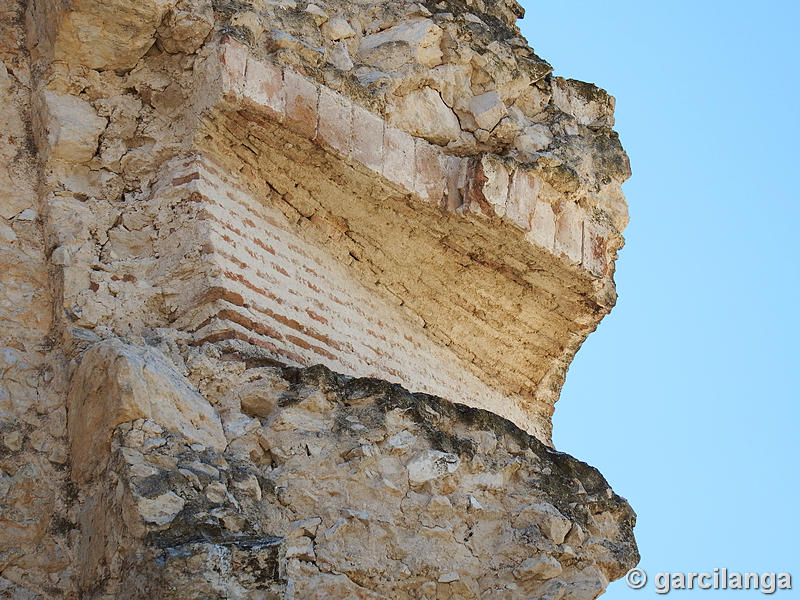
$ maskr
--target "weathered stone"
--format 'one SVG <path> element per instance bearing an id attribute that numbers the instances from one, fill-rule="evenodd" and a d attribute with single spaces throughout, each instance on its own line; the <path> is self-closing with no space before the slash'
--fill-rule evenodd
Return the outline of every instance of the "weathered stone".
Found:
<path id="1" fill-rule="evenodd" d="M 313 540 L 305 536 L 300 536 L 287 541 L 285 552 L 285 557 L 288 559 L 295 558 L 310 561 L 315 561 L 316 557 L 314 551 L 314 544 Z"/>
<path id="2" fill-rule="evenodd" d="M 354 67 L 354 63 L 350 57 L 349 52 L 345 43 L 340 41 L 340 42 L 336 44 L 331 52 L 330 61 L 336 68 L 345 71 L 349 71 Z"/>
<path id="3" fill-rule="evenodd" d="M 418 485 L 430 480 L 442 477 L 452 473 L 460 466 L 460 458 L 454 454 L 431 450 L 427 450 L 414 457 L 407 465 L 409 481 L 413 485 Z"/>
<path id="4" fill-rule="evenodd" d="M 326 21 L 321 27 L 322 34 L 329 39 L 336 41 L 353 37 L 355 36 L 355 32 L 349 23 L 344 18 L 336 17 Z"/>
<path id="5" fill-rule="evenodd" d="M 574 263 L 579 263 L 582 259 L 583 235 L 583 214 L 581 209 L 576 203 L 568 201 L 562 204 L 559 211 L 556 222 L 556 227 L 555 250 L 557 254 L 569 260 Z"/>
<path id="6" fill-rule="evenodd" d="M 439 93 L 429 87 L 423 87 L 399 99 L 396 105 L 389 113 L 390 123 L 416 136 L 422 137 L 433 143 L 445 145 L 458 139 L 461 130 L 457 117 L 453 112 L 443 101 Z"/>
<path id="7" fill-rule="evenodd" d="M 514 140 L 515 147 L 519 150 L 526 152 L 538 152 L 547 149 L 552 143 L 554 138 L 548 127 L 540 123 L 526 127 L 523 131 L 521 135 Z"/>
<path id="8" fill-rule="evenodd" d="M 340 573 L 346 597 L 414 598 L 414 592 L 431 581 L 478 596 L 510 585 L 526 597 L 546 597 L 554 582 L 580 597 L 588 590 L 595 592 L 637 559 L 631 533 L 634 514 L 623 500 L 613 495 L 597 471 L 563 454 L 553 453 L 540 442 L 493 414 L 410 393 L 382 381 L 344 378 L 319 367 L 292 371 L 285 386 L 257 377 L 247 368 L 229 382 L 222 373 L 222 359 L 210 362 L 226 396 L 243 380 L 281 398 L 275 415 L 262 420 L 264 439 L 274 458 L 268 469 L 247 465 L 261 474 L 242 477 L 235 470 L 246 464 L 226 450 L 220 455 L 187 448 L 173 435 L 170 443 L 142 452 L 121 448 L 128 470 L 120 469 L 118 459 L 109 463 L 137 495 L 140 484 L 133 472 L 143 464 L 167 465 L 179 458 L 199 476 L 167 478 L 171 489 L 142 498 L 134 495 L 143 521 L 137 534 L 139 559 L 131 569 L 144 580 L 168 569 L 169 579 L 154 578 L 152 591 L 197 574 L 187 564 L 213 565 L 205 548 L 187 545 L 187 533 L 217 522 L 219 529 L 203 529 L 203 543 L 240 549 L 243 566 L 266 559 L 266 547 L 273 548 L 273 568 L 265 566 L 258 580 L 250 568 L 221 567 L 215 576 L 217 589 L 250 591 L 266 584 L 278 598 L 290 597 L 290 590 L 337 596 L 338 580 L 319 579 L 321 570 Z M 562 545 L 565 532 L 579 529 L 606 537 L 614 554 L 588 543 L 571 551 Z M 316 430 L 283 427 L 280 413 L 294 413 L 305 423 L 315 415 L 339 425 Z M 477 478 L 489 473 L 498 473 L 504 484 L 475 492 Z M 232 472 L 233 484 L 206 479 L 213 468 Z M 571 493 L 551 494 L 553 489 L 570 490 L 577 484 L 585 492 L 577 502 Z M 452 536 L 454 527 L 467 527 L 472 533 L 465 542 Z M 353 453 L 354 434 L 375 440 Z M 263 477 L 269 490 L 260 497 L 252 492 Z M 327 450 L 317 455 L 307 452 L 311 440 Z M 133 432 L 143 424 L 120 424 L 114 440 L 129 426 Z M 545 493 L 558 505 L 529 499 Z M 124 485 L 113 505 L 128 502 Z M 171 563 L 179 554 L 188 558 L 185 566 Z M 363 431 L 354 426 L 363 422 L 371 425 Z M 94 522 L 86 534 L 96 535 Z M 375 486 L 378 475 L 387 483 Z M 480 504 L 472 494 L 481 493 Z"/>
<path id="9" fill-rule="evenodd" d="M 284 72 L 284 78 L 286 110 L 286 119 L 287 125 L 306 137 L 313 138 L 316 134 L 319 92 L 314 84 L 290 70 Z"/>
<path id="10" fill-rule="evenodd" d="M 637 561 L 632 512 L 595 470 L 551 449 L 551 413 L 573 353 L 614 304 L 614 263 L 628 215 L 621 186 L 631 170 L 613 127 L 613 98 L 592 85 L 549 76 L 552 68 L 532 52 L 514 24 L 523 11 L 515 1 L 424 4 L 413 2 L 143 0 L 21 2 L 0 11 L 0 228 L 0 413 L 3 594 L 24 598 L 398 598 L 514 597 L 593 599 Z"/>
<path id="11" fill-rule="evenodd" d="M 152 45 L 155 40 L 156 30 L 171 7 L 172 2 L 160 0 L 80 0 L 70 4 L 58 27 L 55 45 L 55 58 L 76 65 L 84 65 L 92 69 L 131 69 Z"/>
<path id="12" fill-rule="evenodd" d="M 175 53 L 179 52 L 190 54 L 197 50 L 211 31 L 214 24 L 214 14 L 211 0 L 179 0 L 175 6 L 170 9 L 157 29 L 158 42 L 166 52 Z"/>
<path id="13" fill-rule="evenodd" d="M 118 424 L 137 419 L 149 419 L 168 429 L 179 432 L 192 442 L 198 442 L 219 450 L 225 447 L 226 443 L 219 417 L 208 402 L 191 387 L 160 352 L 149 348 L 137 348 L 112 340 L 96 344 L 86 353 L 72 381 L 67 402 L 71 445 L 74 459 L 73 476 L 81 482 L 97 474 L 110 442 L 110 434 Z"/>
<path id="14" fill-rule="evenodd" d="M 396 25 L 378 33 L 364 36 L 361 41 L 359 49 L 360 57 L 363 62 L 384 69 L 396 68 L 414 61 L 426 67 L 433 67 L 441 63 L 442 55 L 440 44 L 442 37 L 442 31 L 431 19 L 415 19 Z"/>
<path id="15" fill-rule="evenodd" d="M 166 525 L 172 522 L 185 505 L 185 501 L 173 492 L 168 492 L 152 499 L 146 498 L 140 498 L 138 502 L 139 513 L 145 522 L 157 525 Z"/>
<path id="16" fill-rule="evenodd" d="M 502 100 L 496 91 L 491 91 L 472 98 L 469 102 L 469 108 L 478 127 L 487 131 L 491 131 L 500 121 L 507 114 L 507 110 Z"/>
<path id="17" fill-rule="evenodd" d="M 51 157 L 57 159 L 68 159 L 75 162 L 87 162 L 93 157 L 98 148 L 98 140 L 107 123 L 106 119 L 97 115 L 96 111 L 88 102 L 72 95 L 52 92 L 46 94 L 47 104 L 47 111 L 49 118 L 47 125 L 48 139 L 50 146 Z"/>
<path id="18" fill-rule="evenodd" d="M 541 556 L 529 558 L 522 562 L 518 567 L 514 569 L 514 576 L 520 579 L 529 579 L 533 578 L 542 579 L 551 579 L 561 574 L 563 569 L 560 563 L 554 558 L 544 555 L 539 555 Z"/>
<path id="19" fill-rule="evenodd" d="M 613 115 L 615 104 L 615 99 L 603 90 L 591 84 L 575 80 L 556 77 L 553 81 L 553 103 L 564 112 L 576 118 L 579 123 L 590 127 L 612 127 L 614 123 Z"/>
<path id="20" fill-rule="evenodd" d="M 563 543 L 566 536 L 572 526 L 572 522 L 559 512 L 554 506 L 549 503 L 540 501 L 531 504 L 522 508 L 518 514 L 514 516 L 515 523 L 521 526 L 526 523 L 537 525 L 543 534 L 557 544 Z"/>

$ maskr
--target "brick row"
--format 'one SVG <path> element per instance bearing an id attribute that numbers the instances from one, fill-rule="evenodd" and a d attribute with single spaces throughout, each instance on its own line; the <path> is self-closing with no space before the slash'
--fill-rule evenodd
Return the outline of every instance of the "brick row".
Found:
<path id="1" fill-rule="evenodd" d="M 598 277 L 606 275 L 611 258 L 607 250 L 611 228 L 596 220 L 574 201 L 567 199 L 555 204 L 539 199 L 540 180 L 523 168 L 493 155 L 485 155 L 478 159 L 463 158 L 447 155 L 438 147 L 387 124 L 382 118 L 361 107 L 342 94 L 314 82 L 289 69 L 283 70 L 272 64 L 249 56 L 247 47 L 230 39 L 223 44 L 222 59 L 227 97 L 243 103 L 299 135 L 312 140 L 338 155 L 378 174 L 401 191 L 446 209 L 506 219 L 524 232 L 525 238 L 532 244 Z"/>
<path id="2" fill-rule="evenodd" d="M 199 340 L 247 339 L 269 350 L 276 358 L 302 364 L 322 362 L 335 369 L 382 377 L 389 375 L 397 381 L 415 381 L 418 389 L 441 395 L 455 389 L 475 398 L 485 394 L 485 385 L 470 373 L 458 368 L 460 360 L 421 333 L 408 335 L 414 329 L 394 307 L 383 306 L 369 290 L 358 293 L 359 285 L 352 282 L 333 258 L 317 251 L 297 236 L 288 234 L 288 223 L 279 223 L 280 218 L 270 214 L 263 203 L 253 202 L 248 194 L 240 192 L 198 164 L 190 174 L 175 179 L 174 185 L 186 189 L 184 193 L 200 204 L 199 213 L 214 226 L 204 244 L 211 246 L 214 263 L 223 276 L 207 281 L 208 290 L 196 300 L 202 305 L 189 307 L 175 323 L 177 327 L 195 332 Z M 353 367 L 351 360 L 370 367 Z M 298 289 L 306 281 L 308 289 Z"/>

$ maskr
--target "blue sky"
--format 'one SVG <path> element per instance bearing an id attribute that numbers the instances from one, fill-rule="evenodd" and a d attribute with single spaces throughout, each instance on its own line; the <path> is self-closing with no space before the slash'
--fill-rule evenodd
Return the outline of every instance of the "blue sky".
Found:
<path id="1" fill-rule="evenodd" d="M 633 178 L 624 185 L 632 217 L 617 267 L 618 305 L 578 352 L 555 412 L 555 446 L 599 467 L 616 491 L 627 498 L 639 515 L 636 533 L 643 559 L 639 565 L 649 573 L 730 570 L 792 572 L 795 590 L 775 593 L 778 598 L 800 597 L 798 444 L 800 382 L 798 304 L 800 293 L 800 198 L 797 190 L 800 132 L 800 53 L 799 46 L 800 2 L 762 2 L 522 1 L 528 12 L 520 27 L 537 53 L 551 62 L 559 75 L 595 82 L 617 97 L 617 129 L 632 161 Z M 621 581 L 611 585 L 607 598 L 619 599 L 657 597 L 652 586 L 633 592 Z M 764 598 L 760 592 L 713 592 L 697 590 L 670 593 L 678 596 Z"/>

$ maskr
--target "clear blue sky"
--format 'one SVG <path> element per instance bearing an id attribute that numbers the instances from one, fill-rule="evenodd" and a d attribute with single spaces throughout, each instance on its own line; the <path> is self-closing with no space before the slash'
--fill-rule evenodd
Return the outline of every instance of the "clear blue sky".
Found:
<path id="1" fill-rule="evenodd" d="M 800 342 L 800 195 L 797 184 L 800 167 L 800 3 L 785 1 L 544 1 L 522 0 L 528 12 L 520 27 L 536 51 L 554 65 L 557 74 L 596 83 L 617 97 L 617 129 L 631 160 L 634 177 L 624 185 L 632 216 L 615 276 L 620 297 L 616 308 L 578 352 L 555 412 L 555 446 L 599 468 L 618 493 L 626 497 L 639 515 L 636 535 L 647 573 L 709 571 L 722 566 L 736 571 L 792 571 L 794 590 L 775 593 L 776 598 L 800 597 L 799 441 Z M 657 597 L 652 587 L 632 592 L 622 580 L 608 588 L 611 600 Z M 763 598 L 761 592 L 697 591 L 671 592 L 671 596 Z"/>

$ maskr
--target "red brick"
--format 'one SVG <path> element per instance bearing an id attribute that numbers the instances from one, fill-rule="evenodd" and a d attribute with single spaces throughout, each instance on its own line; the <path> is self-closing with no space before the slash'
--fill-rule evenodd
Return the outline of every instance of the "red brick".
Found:
<path id="1" fill-rule="evenodd" d="M 529 241 L 551 252 L 555 251 L 554 250 L 556 227 L 554 213 L 550 204 L 546 202 L 537 200 L 535 203 L 533 214 L 531 220 L 531 231 L 525 236 Z"/>
<path id="2" fill-rule="evenodd" d="M 352 105 L 350 101 L 340 94 L 323 86 L 320 92 L 318 113 L 319 119 L 316 139 L 320 142 L 347 156 L 351 155 L 352 121 Z"/>
<path id="3" fill-rule="evenodd" d="M 383 119 L 354 103 L 352 109 L 352 156 L 355 160 L 376 172 L 381 172 L 383 160 L 383 133 L 384 123 Z"/>
<path id="4" fill-rule="evenodd" d="M 439 159 L 439 148 L 418 137 L 416 141 L 415 156 L 415 192 L 424 200 L 440 206 L 445 196 L 447 185 L 447 178 Z"/>
<path id="5" fill-rule="evenodd" d="M 227 77 L 227 91 L 236 95 L 241 94 L 242 84 L 245 75 L 248 57 L 248 51 L 246 46 L 230 38 L 225 38 L 222 43 L 222 48 L 221 61 L 224 66 Z"/>
<path id="6" fill-rule="evenodd" d="M 594 275 L 600 277 L 606 274 L 609 261 L 607 255 L 608 239 L 611 233 L 610 228 L 604 224 L 588 218 L 584 222 L 583 260 L 582 265 L 585 269 Z"/>
<path id="7" fill-rule="evenodd" d="M 526 231 L 531 231 L 531 220 L 538 193 L 539 185 L 537 179 L 523 169 L 517 169 L 513 175 L 506 210 L 506 216 Z"/>
<path id="8" fill-rule="evenodd" d="M 565 258 L 576 264 L 580 264 L 582 257 L 583 233 L 583 211 L 576 203 L 567 201 L 561 204 L 556 223 L 555 254 L 560 257 Z"/>
<path id="9" fill-rule="evenodd" d="M 243 96 L 258 106 L 261 112 L 278 121 L 282 121 L 285 110 L 285 100 L 282 71 L 276 66 L 270 63 L 259 61 L 248 57 L 244 81 Z"/>
<path id="10" fill-rule="evenodd" d="M 496 215 L 501 217 L 506 216 L 509 202 L 509 191 L 511 180 L 511 174 L 507 167 L 500 158 L 493 155 L 485 155 L 481 160 L 478 167 L 483 173 L 483 183 L 481 191 L 483 198 L 492 212 Z"/>
<path id="11" fill-rule="evenodd" d="M 383 147 L 384 151 L 383 172 L 384 177 L 393 183 L 405 187 L 408 191 L 413 191 L 414 185 L 414 138 L 408 134 L 390 125 L 385 125 Z"/>
<path id="12" fill-rule="evenodd" d="M 468 163 L 466 180 L 463 195 L 464 210 L 468 210 L 476 215 L 489 216 L 494 216 L 494 208 L 486 199 L 484 195 L 484 188 L 488 180 L 480 160 L 476 159 L 471 159 Z"/>
<path id="13" fill-rule="evenodd" d="M 307 79 L 287 69 L 284 73 L 284 83 L 286 107 L 285 123 L 294 131 L 306 138 L 312 139 L 316 136 L 318 99 L 319 93 L 317 86 Z"/>
<path id="14" fill-rule="evenodd" d="M 440 166 L 445 174 L 446 180 L 446 188 L 445 209 L 453 211 L 459 209 L 463 203 L 463 191 L 466 183 L 466 179 L 468 160 L 450 155 L 440 154 L 439 159 Z"/>
<path id="15" fill-rule="evenodd" d="M 172 181 L 172 186 L 179 186 L 200 179 L 200 175 L 198 172 L 194 172 L 181 177 L 174 178 Z"/>

